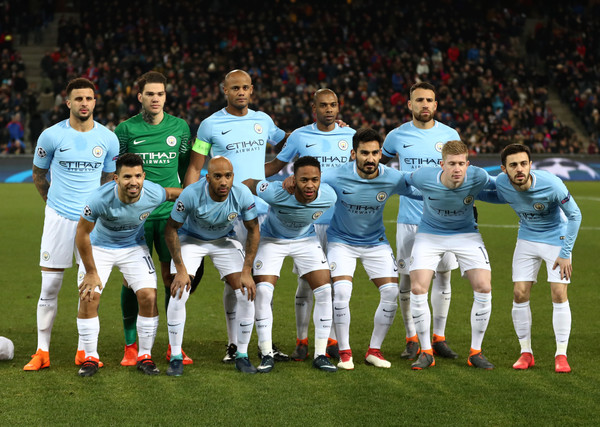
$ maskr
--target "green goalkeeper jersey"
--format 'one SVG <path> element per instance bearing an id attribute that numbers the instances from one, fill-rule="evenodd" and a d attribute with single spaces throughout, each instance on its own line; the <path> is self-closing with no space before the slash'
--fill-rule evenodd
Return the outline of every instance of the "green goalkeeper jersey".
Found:
<path id="1" fill-rule="evenodd" d="M 142 157 L 146 175 L 146 179 L 164 187 L 181 187 L 189 161 L 190 133 L 189 127 L 183 119 L 164 113 L 163 120 L 157 125 L 151 125 L 144 121 L 141 113 L 121 123 L 116 127 L 115 132 L 119 140 L 120 148 L 119 153 L 136 153 Z M 149 219 L 168 219 L 174 202 L 165 202 L 152 212 Z"/>

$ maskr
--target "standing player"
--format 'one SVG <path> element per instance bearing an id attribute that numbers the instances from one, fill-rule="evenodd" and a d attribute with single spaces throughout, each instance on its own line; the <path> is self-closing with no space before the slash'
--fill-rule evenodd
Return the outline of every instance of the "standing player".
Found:
<path id="1" fill-rule="evenodd" d="M 566 355 L 571 326 L 571 313 L 567 293 L 567 289 L 572 273 L 571 254 L 578 232 L 581 221 L 581 213 L 576 203 L 561 180 L 553 174 L 543 171 L 531 171 L 531 155 L 528 147 L 520 144 L 510 144 L 501 153 L 502 173 L 496 179 L 498 197 L 510 204 L 520 218 L 518 237 L 513 259 L 514 298 L 512 312 L 513 323 L 521 348 L 521 356 L 513 366 L 514 369 L 527 369 L 535 365 L 531 343 L 531 317 L 530 302 L 531 287 L 535 283 L 542 261 L 545 261 L 552 298 L 553 308 L 553 325 L 556 339 L 555 372 L 563 373 L 571 371 Z"/>
<path id="2" fill-rule="evenodd" d="M 49 349 L 52 327 L 57 311 L 58 294 L 61 287 L 65 268 L 71 267 L 74 253 L 79 264 L 79 256 L 75 249 L 75 235 L 79 216 L 87 195 L 104 182 L 110 180 L 115 169 L 115 160 L 118 154 L 118 141 L 112 132 L 93 120 L 93 112 L 95 105 L 95 85 L 85 78 L 78 78 L 69 82 L 66 89 L 66 104 L 70 111 L 70 117 L 47 129 L 41 134 L 36 146 L 33 164 L 33 181 L 42 198 L 46 202 L 44 226 L 40 254 L 40 264 L 42 272 L 42 285 L 37 310 L 37 322 L 38 338 L 37 351 L 23 369 L 36 371 L 50 366 Z M 83 354 L 79 347 L 75 363 L 82 364 Z M 50 170 L 52 183 L 48 182 L 47 175 Z"/>
<path id="3" fill-rule="evenodd" d="M 156 297 L 157 279 L 152 258 L 144 241 L 144 223 L 152 211 L 166 200 L 174 201 L 181 192 L 181 188 L 165 188 L 151 182 L 144 183 L 145 174 L 141 157 L 128 152 L 117 159 L 114 182 L 106 184 L 91 194 L 83 210 L 77 227 L 76 242 L 82 262 L 79 267 L 78 279 L 80 295 L 80 305 L 77 320 L 78 331 L 85 353 L 85 360 L 78 374 L 84 377 L 95 375 L 99 366 L 97 347 L 100 327 L 98 313 L 101 292 L 114 266 L 118 267 L 128 284 L 135 292 L 140 308 L 136 323 L 140 346 L 137 357 L 137 369 L 148 375 L 155 375 L 160 373 L 150 356 L 159 321 Z"/>
<path id="4" fill-rule="evenodd" d="M 275 362 L 272 347 L 272 337 L 273 315 L 271 306 L 274 288 L 278 280 L 285 256 L 292 256 L 299 275 L 309 282 L 315 298 L 315 308 L 313 318 L 315 326 L 315 355 L 312 366 L 321 370 L 332 372 L 337 370 L 326 356 L 327 339 L 332 325 L 332 312 L 330 275 L 327 259 L 315 234 L 313 224 L 325 211 L 333 206 L 336 200 L 336 194 L 330 186 L 320 183 L 321 173 L 319 162 L 314 157 L 306 156 L 294 161 L 294 172 L 295 190 L 293 194 L 288 193 L 279 182 L 250 179 L 244 182 L 252 192 L 270 205 L 268 213 L 261 230 L 261 240 L 254 264 L 254 278 L 256 283 L 257 293 L 255 302 L 256 322 L 259 349 L 263 357 L 257 371 L 264 373 L 271 372 Z"/>
<path id="5" fill-rule="evenodd" d="M 163 109 L 166 99 L 166 79 L 162 73 L 151 71 L 140 77 L 138 81 L 138 100 L 141 104 L 141 113 L 119 124 L 115 130 L 120 146 L 120 155 L 127 152 L 136 153 L 143 159 L 147 179 L 164 187 L 180 187 L 189 159 L 189 146 L 190 132 L 189 127 L 184 120 L 165 113 Z M 144 224 L 145 238 L 151 254 L 155 247 L 161 266 L 161 273 L 165 289 L 165 306 L 168 307 L 171 281 L 170 268 L 170 255 L 164 239 L 164 231 L 173 203 L 167 200 L 153 212 Z M 125 284 L 121 289 L 121 303 L 125 336 L 125 353 L 120 365 L 131 366 L 137 364 L 136 327 L 136 320 L 138 308 L 136 296 L 130 287 Z M 194 363 L 192 359 L 184 355 L 184 364 Z M 171 352 L 167 351 L 167 361 Z"/>
<path id="6" fill-rule="evenodd" d="M 382 163 L 386 164 L 392 158 L 398 155 L 399 161 L 399 169 L 405 171 L 413 171 L 421 167 L 438 167 L 441 160 L 442 145 L 449 140 L 461 140 L 457 131 L 433 119 L 437 109 L 437 102 L 435 98 L 435 88 L 427 82 L 420 82 L 410 88 L 410 99 L 407 104 L 413 118 L 388 134 L 383 145 Z M 418 225 L 423 214 L 423 201 L 401 197 L 398 216 L 396 237 L 397 245 L 397 258 L 400 271 L 400 305 L 406 331 L 406 348 L 401 355 L 402 358 L 415 359 L 418 352 L 417 337 L 410 310 L 410 298 L 409 294 L 411 287 L 408 265 Z M 433 349 L 435 354 L 448 358 L 457 358 L 458 356 L 448 345 L 445 338 L 445 330 L 451 297 L 451 270 L 458 267 L 455 256 L 449 252 L 443 257 L 434 274 L 431 297 L 431 303 L 433 310 Z"/>
<path id="7" fill-rule="evenodd" d="M 201 123 L 192 149 L 189 166 L 185 178 L 185 187 L 198 180 L 207 157 L 224 156 L 230 160 L 235 172 L 234 183 L 238 184 L 249 178 L 264 179 L 264 167 L 267 143 L 274 144 L 284 144 L 286 133 L 277 127 L 269 116 L 263 112 L 251 110 L 248 106 L 254 89 L 249 74 L 241 70 L 233 70 L 226 75 L 223 84 L 223 89 L 227 103 L 226 107 L 213 114 Z M 229 342 L 223 362 L 230 363 L 234 362 L 237 348 L 235 327 L 236 305 L 235 293 L 231 287 L 225 284 L 223 297 Z M 239 240 L 244 244 L 246 237 L 246 230 L 241 220 L 237 220 L 234 225 L 234 230 Z M 255 199 L 260 224 L 264 218 L 268 207 L 261 199 Z M 276 355 L 282 361 L 290 358 L 279 351 Z"/>
<path id="8" fill-rule="evenodd" d="M 353 136 L 351 157 L 353 162 L 327 172 L 323 175 L 323 181 L 333 187 L 337 196 L 335 214 L 327 231 L 328 245 L 327 256 L 330 266 L 334 292 L 334 321 L 339 343 L 339 351 L 340 361 L 337 366 L 342 369 L 353 370 L 354 366 L 349 338 L 350 320 L 349 302 L 351 297 L 356 260 L 360 259 L 369 277 L 378 289 L 380 294 L 380 302 L 374 317 L 374 326 L 368 350 L 365 356 L 367 363 L 377 367 L 388 368 L 392 365 L 381 353 L 381 346 L 394 319 L 398 305 L 398 270 L 393 252 L 386 237 L 383 216 L 384 207 L 392 194 L 408 194 L 413 192 L 406 184 L 404 177 L 406 173 L 379 164 L 383 139 L 375 130 L 368 128 L 361 128 Z"/>
<path id="9" fill-rule="evenodd" d="M 423 215 L 416 235 L 410 260 L 411 295 L 410 293 L 411 311 L 420 344 L 421 352 L 416 362 L 412 363 L 412 369 L 419 370 L 435 365 L 430 335 L 431 315 L 427 298 L 428 289 L 436 268 L 443 257 L 448 251 L 454 253 L 460 266 L 462 275 L 470 281 L 474 294 L 474 300 L 471 313 L 471 348 L 468 360 L 468 365 L 486 369 L 495 368 L 483 355 L 481 346 L 491 313 L 491 271 L 489 259 L 482 238 L 478 231 L 473 214 L 473 201 L 490 184 L 490 178 L 485 170 L 469 165 L 467 146 L 460 141 L 449 141 L 442 148 L 441 168 L 420 168 L 406 178 L 407 182 L 422 192 L 424 203 Z"/>
<path id="10" fill-rule="evenodd" d="M 171 289 L 171 298 L 168 311 L 169 340 L 172 352 L 167 375 L 179 376 L 183 374 L 183 369 L 181 348 L 186 318 L 186 303 L 193 278 L 188 272 L 195 272 L 205 255 L 209 255 L 221 276 L 235 292 L 237 303 L 237 314 L 236 318 L 237 340 L 236 369 L 246 373 L 257 373 L 256 369 L 249 361 L 247 349 L 251 336 L 254 323 L 254 299 L 256 288 L 252 276 L 252 264 L 257 251 L 260 235 L 254 198 L 246 186 L 239 184 L 233 184 L 234 172 L 230 160 L 218 155 L 209 161 L 206 177 L 186 188 L 176 202 L 166 227 L 166 240 L 172 255 L 171 273 L 175 274 Z M 233 237 L 233 223 L 239 216 L 247 230 L 245 253 L 242 244 Z"/>
<path id="11" fill-rule="evenodd" d="M 296 157 L 313 156 L 319 161 L 324 171 L 344 165 L 350 161 L 350 142 L 356 130 L 349 127 L 341 127 L 335 122 L 339 111 L 339 105 L 337 96 L 332 90 L 324 88 L 316 91 L 314 95 L 312 107 L 317 122 L 297 129 L 291 133 L 282 150 L 274 159 L 265 164 L 265 176 L 269 177 L 275 174 Z M 311 288 L 305 279 L 298 277 L 298 286 L 295 298 L 295 302 L 297 334 L 296 347 L 291 356 L 292 360 L 305 360 L 308 356 L 308 331 L 313 300 Z M 315 231 L 324 251 L 327 252 L 327 240 L 326 231 L 333 215 L 333 209 L 330 209 L 314 223 Z M 332 328 L 327 347 L 327 354 L 339 359 L 338 346 L 335 337 L 335 328 Z"/>

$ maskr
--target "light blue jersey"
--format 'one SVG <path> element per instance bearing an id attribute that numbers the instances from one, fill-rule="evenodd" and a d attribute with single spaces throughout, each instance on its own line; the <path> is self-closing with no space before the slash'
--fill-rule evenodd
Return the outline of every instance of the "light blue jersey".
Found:
<path id="1" fill-rule="evenodd" d="M 81 215 L 85 219 L 96 224 L 90 235 L 91 245 L 111 249 L 125 248 L 134 246 L 145 245 L 143 225 L 152 211 L 166 200 L 166 190 L 159 185 L 149 181 L 144 181 L 139 200 L 134 203 L 126 204 L 119 199 L 117 183 L 113 181 L 105 184 L 91 194 L 88 199 Z"/>
<path id="2" fill-rule="evenodd" d="M 257 212 L 253 195 L 245 185 L 234 184 L 226 200 L 219 202 L 215 201 L 210 197 L 208 183 L 205 177 L 185 188 L 174 204 L 170 217 L 177 222 L 185 224 L 179 230 L 181 234 L 185 234 L 201 240 L 215 240 L 227 236 L 233 235 L 233 225 L 238 215 L 244 221 L 249 221 L 257 218 Z"/>
<path id="3" fill-rule="evenodd" d="M 322 183 L 315 200 L 307 204 L 303 204 L 298 201 L 294 194 L 290 194 L 282 188 L 281 180 L 271 182 L 264 180 L 258 183 L 256 188 L 257 196 L 270 205 L 267 216 L 261 227 L 261 236 L 283 239 L 301 239 L 315 234 L 313 223 L 328 209 L 334 206 L 336 199 L 336 193 L 329 185 Z"/>
<path id="4" fill-rule="evenodd" d="M 447 187 L 441 182 L 442 169 L 425 167 L 417 170 L 406 177 L 406 181 L 421 191 L 424 204 L 423 215 L 417 232 L 441 235 L 450 235 L 464 233 L 477 233 L 478 231 L 473 212 L 473 202 L 480 192 L 485 189 L 490 181 L 490 177 L 485 170 L 474 166 L 468 166 L 463 184 L 454 190 Z"/>
<path id="5" fill-rule="evenodd" d="M 403 171 L 411 172 L 422 167 L 438 167 L 442 158 L 441 154 L 442 146 L 450 140 L 461 140 L 458 132 L 452 128 L 436 121 L 431 129 L 418 129 L 412 121 L 403 124 L 389 133 L 385 139 L 382 149 L 383 155 L 392 158 L 398 155 L 399 159 L 399 168 Z M 401 196 L 397 222 L 405 224 L 419 224 L 423 213 L 423 202 Z"/>
<path id="6" fill-rule="evenodd" d="M 47 204 L 55 210 L 59 215 L 74 221 L 78 220 L 85 201 L 90 193 L 100 186 L 102 172 L 114 172 L 116 168 L 115 162 L 119 152 L 119 143 L 115 134 L 95 121 L 93 129 L 87 132 L 79 132 L 71 127 L 68 118 L 45 130 L 38 139 L 33 161 L 34 166 L 43 169 L 49 169 L 51 184 L 48 193 Z"/>
<path id="7" fill-rule="evenodd" d="M 560 258 L 569 258 L 578 233 L 582 217 L 580 210 L 561 179 L 546 171 L 537 170 L 531 171 L 532 181 L 530 188 L 525 191 L 519 191 L 514 188 L 506 174 L 502 173 L 496 177 L 496 187 L 499 198 L 509 204 L 515 211 L 520 219 L 518 237 L 519 239 L 548 244 L 561 247 Z"/>
<path id="8" fill-rule="evenodd" d="M 208 144 L 208 156 L 213 157 L 220 155 L 228 158 L 232 163 L 234 170 L 234 183 L 240 184 L 245 180 L 250 178 L 260 180 L 265 180 L 264 167 L 267 143 L 275 144 L 281 141 L 285 136 L 285 132 L 277 127 L 267 114 L 249 109 L 247 114 L 242 117 L 229 114 L 224 107 L 203 121 L 198 129 L 196 142 L 193 149 L 201 154 L 207 154 L 198 150 L 198 140 Z"/>
<path id="9" fill-rule="evenodd" d="M 372 179 L 364 179 L 358 175 L 355 161 L 339 168 L 329 170 L 323 174 L 322 181 L 328 183 L 335 190 L 337 197 L 335 208 L 335 214 L 327 231 L 327 241 L 342 243 L 350 245 L 376 245 L 389 244 L 385 234 L 385 228 L 383 222 L 383 214 L 385 205 L 391 195 L 396 194 L 409 194 L 413 192 L 411 187 L 407 185 L 404 178 L 407 174 L 380 164 L 378 176 Z"/>
<path id="10" fill-rule="evenodd" d="M 297 129 L 290 134 L 281 152 L 277 155 L 277 159 L 284 162 L 289 163 L 296 157 L 311 156 L 316 158 L 320 162 L 322 171 L 324 172 L 331 168 L 335 168 L 343 165 L 351 161 L 352 137 L 356 131 L 349 127 L 339 127 L 336 123 L 334 130 L 327 132 L 319 131 L 316 122 Z M 329 224 L 334 213 L 334 209 L 328 209 L 314 224 Z"/>

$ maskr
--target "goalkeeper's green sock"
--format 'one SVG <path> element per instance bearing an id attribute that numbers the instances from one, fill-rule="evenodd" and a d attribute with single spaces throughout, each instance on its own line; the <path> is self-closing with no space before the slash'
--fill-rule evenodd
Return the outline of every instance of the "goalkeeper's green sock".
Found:
<path id="1" fill-rule="evenodd" d="M 138 312 L 138 305 L 137 298 L 134 291 L 126 286 L 122 286 L 121 291 L 121 306 L 123 318 L 123 322 L 125 341 L 126 345 L 131 345 L 136 343 L 137 334 L 136 323 Z"/>

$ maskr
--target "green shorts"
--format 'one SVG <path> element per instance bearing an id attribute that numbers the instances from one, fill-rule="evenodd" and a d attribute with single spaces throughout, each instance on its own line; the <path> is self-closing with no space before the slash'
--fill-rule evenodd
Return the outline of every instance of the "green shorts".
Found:
<path id="1" fill-rule="evenodd" d="M 148 219 L 144 225 L 145 239 L 151 255 L 153 253 L 153 249 L 155 248 L 160 262 L 171 262 L 171 256 L 165 240 L 165 229 L 167 221 L 166 219 Z"/>

